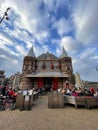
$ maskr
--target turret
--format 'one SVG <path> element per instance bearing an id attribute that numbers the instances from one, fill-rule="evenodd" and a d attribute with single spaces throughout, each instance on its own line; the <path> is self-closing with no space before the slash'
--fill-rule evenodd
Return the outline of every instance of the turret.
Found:
<path id="1" fill-rule="evenodd" d="M 20 84 L 20 89 L 24 89 L 27 88 L 32 87 L 32 83 L 31 79 L 26 77 L 27 74 L 30 74 L 34 72 L 35 71 L 35 67 L 36 59 L 33 48 L 33 44 L 32 47 L 30 49 L 28 54 L 26 54 L 28 55 L 24 57 L 23 66 L 22 70 L 22 74 Z"/>
<path id="2" fill-rule="evenodd" d="M 73 69 L 72 71 L 72 64 L 71 57 L 68 56 L 63 46 L 62 52 L 60 57 L 61 69 L 64 73 L 72 73 Z"/>
<path id="3" fill-rule="evenodd" d="M 73 74 L 72 61 L 71 57 L 69 57 L 65 49 L 63 48 L 65 47 L 63 47 L 61 55 L 59 60 L 61 65 L 61 71 L 64 73 L 69 75 L 69 80 L 71 81 L 73 78 Z"/>
<path id="4" fill-rule="evenodd" d="M 29 51 L 28 55 L 24 57 L 24 60 L 23 67 L 22 71 L 28 73 L 26 74 L 32 73 L 35 69 L 35 63 L 36 59 L 33 48 L 33 44 Z"/>

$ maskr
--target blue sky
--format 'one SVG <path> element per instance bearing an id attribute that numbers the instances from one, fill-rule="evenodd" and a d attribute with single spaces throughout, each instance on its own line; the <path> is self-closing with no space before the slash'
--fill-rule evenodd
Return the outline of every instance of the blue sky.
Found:
<path id="1" fill-rule="evenodd" d="M 37 56 L 45 52 L 49 51 L 49 52 L 54 54 L 59 57 L 61 53 L 61 52 L 63 45 L 67 53 L 72 59 L 73 69 L 75 74 L 77 71 L 80 73 L 81 79 L 85 80 L 94 81 L 98 81 L 98 73 L 96 70 L 96 66 L 98 66 L 98 11 L 98 0 L 43 0 L 0 0 L 0 20 L 1 18 L 8 7 L 12 8 L 8 11 L 9 21 L 4 20 L 0 26 L 0 69 L 6 70 L 5 71 L 6 76 L 10 76 L 18 71 L 22 72 L 23 59 L 28 53 L 29 49 L 33 44 L 35 55 Z"/>

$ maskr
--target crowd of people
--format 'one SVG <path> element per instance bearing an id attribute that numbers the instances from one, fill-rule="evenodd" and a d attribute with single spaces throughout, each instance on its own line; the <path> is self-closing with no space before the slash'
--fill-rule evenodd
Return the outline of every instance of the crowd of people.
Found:
<path id="1" fill-rule="evenodd" d="M 14 89 L 6 87 L 2 87 L 0 91 L 0 110 L 5 110 L 6 108 L 15 109 L 15 105 L 16 101 L 17 93 Z"/>
<path id="2" fill-rule="evenodd" d="M 98 87 L 95 91 L 94 87 L 89 88 L 89 90 L 86 89 L 82 87 L 83 88 L 77 88 L 73 87 L 67 83 L 63 88 L 61 87 L 62 88 L 58 88 L 58 92 L 59 92 L 66 95 L 75 96 L 93 96 L 97 97 L 98 95 Z M 2 99 L 5 99 L 3 100 L 7 102 L 7 103 L 11 101 L 12 106 L 13 105 L 16 103 L 16 99 L 17 95 L 19 92 L 17 89 L 17 93 L 14 89 L 10 88 L 4 87 L 0 90 L 0 107 L 1 111 L 3 106 L 4 107 L 5 104 L 4 103 Z M 33 95 L 33 98 L 34 100 L 40 96 L 44 95 L 48 92 L 52 92 L 50 91 L 51 87 L 49 90 L 47 90 L 44 88 L 30 88 L 30 89 L 28 88 L 27 92 L 29 93 L 26 95 Z M 23 94 L 23 91 L 20 92 Z"/>
<path id="3" fill-rule="evenodd" d="M 0 95 L 5 96 L 9 96 L 11 100 L 12 97 L 16 97 L 17 95 L 17 91 L 16 93 L 15 89 L 4 87 L 3 86 L 0 92 Z"/>
<path id="4" fill-rule="evenodd" d="M 63 88 L 59 90 L 62 94 L 64 94 L 72 96 L 98 96 L 98 89 L 97 87 L 96 91 L 94 87 L 90 87 L 89 89 L 86 89 L 82 87 L 80 88 L 81 87 L 77 88 L 74 87 L 73 89 L 69 84 L 66 84 Z"/>

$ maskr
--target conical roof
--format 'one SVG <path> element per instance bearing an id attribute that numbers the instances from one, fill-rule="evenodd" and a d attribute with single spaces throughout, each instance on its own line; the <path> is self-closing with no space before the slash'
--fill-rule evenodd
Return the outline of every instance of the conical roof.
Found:
<path id="1" fill-rule="evenodd" d="M 61 57 L 60 55 L 60 58 L 67 57 L 68 57 L 68 56 L 63 46 Z"/>
<path id="2" fill-rule="evenodd" d="M 32 44 L 32 47 L 31 47 L 27 56 L 31 56 L 35 58 L 36 57 L 34 53 L 33 46 Z"/>

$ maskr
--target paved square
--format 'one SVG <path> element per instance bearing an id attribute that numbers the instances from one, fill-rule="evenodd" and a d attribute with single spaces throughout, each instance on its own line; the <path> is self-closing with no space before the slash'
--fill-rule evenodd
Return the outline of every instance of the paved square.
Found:
<path id="1" fill-rule="evenodd" d="M 97 109 L 93 109 L 89 110 L 84 108 L 80 108 L 76 109 L 75 107 L 71 106 L 65 106 L 65 108 L 63 109 L 48 109 L 48 101 L 47 96 L 43 96 L 41 97 L 35 101 L 31 111 L 20 111 L 17 109 L 13 111 L 8 110 L 2 111 L 0 111 L 0 130 L 98 130 L 98 107 Z"/>

